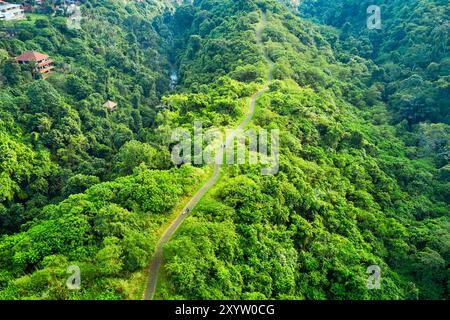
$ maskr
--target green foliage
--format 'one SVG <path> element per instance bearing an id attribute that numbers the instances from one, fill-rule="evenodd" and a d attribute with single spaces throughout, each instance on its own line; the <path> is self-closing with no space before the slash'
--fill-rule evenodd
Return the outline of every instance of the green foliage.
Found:
<path id="1" fill-rule="evenodd" d="M 157 241 L 156 233 L 161 224 L 167 221 L 167 216 L 182 196 L 198 182 L 201 170 L 186 166 L 165 172 L 144 170 L 137 172 L 133 175 L 110 182 L 95 185 L 82 194 L 73 195 L 61 203 L 44 207 L 42 217 L 30 224 L 21 232 L 0 238 L 1 255 L 0 268 L 8 276 L 0 282 L 0 297 L 7 299 L 30 298 L 58 299 L 67 298 L 70 292 L 65 285 L 67 267 L 71 265 L 81 266 L 82 288 L 77 298 L 90 298 L 102 299 L 101 292 L 111 288 L 113 278 L 128 280 L 131 273 L 144 268 L 148 263 Z M 53 267 L 48 264 L 51 258 L 57 256 L 59 260 Z M 114 298 L 128 298 L 125 294 L 116 293 Z"/>
<path id="2" fill-rule="evenodd" d="M 199 183 L 204 170 L 187 165 L 174 169 L 170 161 L 171 131 L 179 127 L 192 130 L 194 121 L 202 121 L 204 129 L 234 127 L 246 115 L 250 96 L 265 85 L 268 66 L 263 52 L 274 62 L 270 89 L 258 98 L 252 129 L 280 129 L 280 172 L 273 176 L 260 176 L 260 165 L 226 166 L 219 182 L 202 200 L 164 248 L 164 285 L 159 297 L 171 299 L 449 299 L 450 223 L 450 138 L 448 109 L 448 36 L 444 22 L 449 6 L 441 1 L 381 1 L 382 9 L 392 13 L 384 17 L 385 28 L 381 31 L 365 29 L 367 1 L 302 1 L 300 15 L 314 18 L 314 22 L 297 16 L 278 0 L 201 0 L 174 6 L 171 1 L 117 1 L 95 0 L 81 4 L 84 17 L 81 30 L 68 29 L 65 17 L 47 4 L 26 20 L 0 24 L 0 56 L 0 299 L 124 299 L 140 297 L 141 292 L 130 284 L 146 268 L 175 207 Z M 32 78 L 33 65 L 18 65 L 13 58 L 28 49 L 48 53 L 55 62 L 56 70 L 47 80 Z M 381 290 L 368 290 L 366 269 L 373 264 L 382 269 Z M 81 290 L 67 290 L 67 266 L 81 267 Z M 267 13 L 263 35 L 254 32 L 261 21 L 260 10 Z M 174 89 L 170 85 L 170 69 L 176 69 L 179 83 Z M 119 104 L 111 113 L 102 105 L 109 99 Z"/>
<path id="3" fill-rule="evenodd" d="M 409 133 L 388 124 L 391 118 L 379 84 L 371 82 L 378 70 L 371 62 L 333 44 L 330 30 L 296 18 L 276 1 L 264 1 L 259 4 L 267 10 L 268 24 L 262 36 L 269 55 L 275 63 L 270 91 L 260 98 L 258 113 L 254 121 L 255 128 L 277 128 L 281 130 L 281 156 L 280 173 L 272 177 L 261 177 L 257 166 L 236 166 L 228 170 L 218 186 L 202 201 L 165 248 L 167 278 L 159 297 L 184 299 L 332 299 L 345 300 L 368 299 L 448 299 L 448 224 L 450 207 L 446 190 L 445 169 L 438 169 L 447 164 L 447 126 L 443 124 L 422 124 L 414 129 L 421 134 Z M 379 265 L 382 271 L 381 290 L 368 290 L 366 269 L 371 265 Z M 235 79 L 246 81 L 244 70 L 252 69 L 244 64 L 231 73 Z M 421 84 L 421 91 L 428 95 L 432 91 L 428 85 Z M 199 7 L 212 5 L 212 1 L 199 1 Z M 439 100 L 431 97 L 430 104 Z"/>
<path id="4" fill-rule="evenodd" d="M 368 16 L 366 9 L 374 3 L 370 1 L 340 0 L 331 2 L 322 0 L 307 0 L 301 2 L 300 11 L 302 15 L 314 18 L 340 29 L 340 41 L 336 43 L 336 50 L 344 50 L 341 58 L 348 59 L 348 52 L 372 59 L 378 64 L 373 73 L 371 82 L 383 84 L 383 93 L 395 115 L 395 121 L 399 122 L 405 119 L 411 124 L 425 121 L 450 123 L 449 84 L 448 74 L 450 69 L 448 59 L 450 41 L 447 18 L 450 10 L 449 4 L 438 0 L 422 1 L 417 0 L 397 1 L 379 1 L 376 5 L 380 6 L 382 14 L 382 30 L 370 30 L 365 27 Z"/>
<path id="5" fill-rule="evenodd" d="M 57 202 L 72 194 L 82 192 L 92 185 L 118 176 L 131 174 L 136 163 L 121 162 L 114 170 L 115 159 L 124 158 L 127 148 L 121 148 L 128 142 L 138 140 L 146 146 L 149 141 L 148 128 L 153 125 L 159 99 L 168 86 L 169 80 L 165 53 L 170 43 L 154 30 L 152 24 L 155 14 L 163 9 L 159 4 L 143 3 L 138 6 L 100 0 L 82 4 L 83 17 L 82 30 L 68 29 L 65 17 L 49 15 L 46 9 L 26 20 L 1 24 L 0 33 L 9 36 L 0 38 L 0 144 L 2 151 L 0 174 L 0 200 L 7 211 L 0 219 L 0 234 L 16 232 L 22 224 L 34 219 L 43 206 L 51 201 Z M 33 50 L 48 54 L 55 63 L 55 70 L 46 81 L 32 78 L 33 64 L 19 65 L 14 58 L 26 50 Z M 154 155 L 148 168 L 168 169 L 171 165 L 165 147 L 156 146 L 157 151 L 151 151 Z M 118 102 L 118 108 L 110 114 L 103 105 L 108 99 Z M 163 24 L 159 20 L 154 22 L 155 26 Z"/>

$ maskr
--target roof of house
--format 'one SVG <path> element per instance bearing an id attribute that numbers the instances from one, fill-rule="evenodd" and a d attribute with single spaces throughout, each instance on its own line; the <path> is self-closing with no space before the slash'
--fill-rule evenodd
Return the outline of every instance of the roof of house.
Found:
<path id="1" fill-rule="evenodd" d="M 46 59 L 50 58 L 49 57 L 48 55 L 44 54 L 34 51 L 26 51 L 16 58 L 17 61 L 40 61 Z"/>
<path id="2" fill-rule="evenodd" d="M 4 1 L 0 1 L 0 7 L 2 7 L 2 9 L 12 8 L 16 8 L 22 6 L 19 4 L 9 3 Z"/>
<path id="3" fill-rule="evenodd" d="M 103 106 L 109 109 L 110 110 L 115 109 L 113 108 L 117 107 L 117 103 L 110 100 L 106 101 L 108 102 L 105 102 Z"/>

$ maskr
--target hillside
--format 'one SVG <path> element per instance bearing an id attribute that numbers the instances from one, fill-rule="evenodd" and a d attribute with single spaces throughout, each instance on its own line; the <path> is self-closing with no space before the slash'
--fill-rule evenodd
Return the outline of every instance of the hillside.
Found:
<path id="1" fill-rule="evenodd" d="M 147 279 L 145 273 L 162 233 L 212 172 L 210 165 L 174 165 L 171 159 L 173 129 L 194 130 L 194 122 L 201 122 L 204 128 L 235 128 L 247 116 L 250 97 L 259 91 L 255 113 L 246 128 L 256 130 L 280 130 L 280 169 L 272 175 L 261 175 L 262 164 L 223 165 L 220 178 L 193 209 L 170 241 L 163 248 L 164 258 L 155 297 L 165 299 L 449 299 L 450 215 L 448 40 L 441 41 L 443 31 L 427 18 L 417 18 L 410 10 L 396 11 L 400 1 L 383 1 L 384 10 L 399 13 L 386 16 L 386 28 L 377 34 L 357 28 L 367 16 L 360 1 L 302 1 L 298 11 L 278 0 L 199 0 L 181 5 L 165 1 L 130 2 L 99 0 L 82 2 L 82 29 L 68 29 L 65 17 L 44 12 L 29 14 L 26 20 L 0 24 L 0 69 L 0 299 L 140 299 Z M 46 80 L 32 74 L 30 65 L 19 65 L 13 58 L 28 50 L 43 52 L 54 60 L 55 70 Z M 448 6 L 438 1 L 409 1 L 408 5 L 416 11 L 433 13 L 441 19 L 448 17 Z M 80 291 L 66 288 L 67 266 L 80 266 L 82 278 Z M 381 290 L 371 290 L 367 285 L 367 268 L 375 265 L 382 269 Z M 399 20 L 420 36 L 411 46 L 407 33 L 393 26 Z M 169 74 L 177 72 L 178 84 L 173 89 Z M 107 100 L 117 104 L 116 110 L 109 110 L 103 105 Z M 426 58 L 421 52 L 432 52 Z"/>
<path id="2" fill-rule="evenodd" d="M 321 32 L 322 28 L 296 18 L 277 2 L 263 2 L 262 7 L 268 10 L 268 25 L 263 35 L 265 45 L 275 64 L 273 82 L 268 93 L 261 98 L 259 112 L 254 122 L 254 127 L 281 128 L 281 172 L 274 177 L 261 177 L 255 167 L 242 166 L 228 170 L 221 183 L 185 222 L 173 241 L 166 246 L 166 282 L 159 295 L 164 298 L 225 299 L 387 299 L 442 298 L 447 295 L 448 235 L 448 180 L 432 162 L 409 156 L 402 136 L 390 122 L 389 112 L 380 95 L 373 95 L 368 86 L 375 68 L 369 61 L 346 52 L 347 59 L 342 59 L 341 55 Z M 383 269 L 384 291 L 369 291 L 366 286 L 366 268 L 374 263 Z M 203 51 L 198 52 L 197 57 L 209 54 L 212 61 L 214 54 L 208 50 L 210 39 L 204 39 Z M 195 24 L 199 19 L 194 15 L 192 29 L 195 33 L 202 29 Z M 204 1 L 197 14 L 202 15 L 210 2 Z M 255 7 L 245 11 L 249 18 L 255 16 Z M 219 22 L 221 9 L 213 14 Z"/>

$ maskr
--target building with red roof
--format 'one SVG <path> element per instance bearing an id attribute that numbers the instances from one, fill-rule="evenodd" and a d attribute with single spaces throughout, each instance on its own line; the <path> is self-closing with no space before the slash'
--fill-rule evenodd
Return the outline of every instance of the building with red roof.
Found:
<path id="1" fill-rule="evenodd" d="M 33 51 L 27 51 L 20 55 L 21 56 L 16 57 L 16 61 L 20 64 L 24 64 L 35 63 L 36 67 L 33 73 L 37 73 L 41 74 L 44 79 L 48 77 L 52 69 L 54 69 L 53 62 L 48 55 L 39 52 Z"/>

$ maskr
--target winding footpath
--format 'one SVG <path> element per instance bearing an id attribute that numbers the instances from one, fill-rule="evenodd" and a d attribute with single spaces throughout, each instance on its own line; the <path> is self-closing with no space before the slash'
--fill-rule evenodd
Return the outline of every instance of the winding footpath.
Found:
<path id="1" fill-rule="evenodd" d="M 217 154 L 215 160 L 214 171 L 211 177 L 206 183 L 190 200 L 177 217 L 165 231 L 157 245 L 156 250 L 148 270 L 148 280 L 144 296 L 144 300 L 152 300 L 156 291 L 157 279 L 160 268 L 163 261 L 163 247 L 171 238 L 187 216 L 186 212 L 190 212 L 198 203 L 207 192 L 216 184 L 219 179 L 222 165 L 222 160 L 225 152 L 224 148 L 220 148 L 220 150 Z M 252 95 L 247 116 L 236 129 L 241 130 L 252 120 L 254 114 L 256 101 L 262 94 L 268 90 L 268 86 L 265 87 L 253 95 Z M 261 20 L 256 32 L 257 43 L 262 47 L 262 35 L 266 22 L 266 16 L 264 12 L 261 12 Z M 263 47 L 264 57 L 269 66 L 267 77 L 267 82 L 270 83 L 272 78 L 273 63 L 270 59 L 265 49 Z M 233 133 L 226 140 L 225 146 L 229 144 L 235 137 Z"/>

